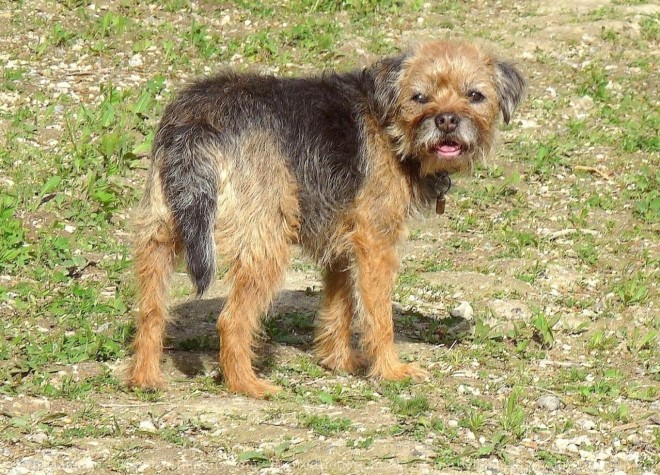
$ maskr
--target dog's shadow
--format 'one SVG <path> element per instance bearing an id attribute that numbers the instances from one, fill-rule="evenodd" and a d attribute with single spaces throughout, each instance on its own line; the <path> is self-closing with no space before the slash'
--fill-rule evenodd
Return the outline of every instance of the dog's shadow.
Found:
<path id="1" fill-rule="evenodd" d="M 212 354 L 217 357 L 219 344 L 216 327 L 217 319 L 225 304 L 225 298 L 214 298 L 210 299 L 190 300 L 171 308 L 173 318 L 167 329 L 167 347 L 173 363 L 178 370 L 190 378 L 204 372 L 204 359 L 208 360 L 207 355 Z M 269 312 L 262 325 L 263 335 L 257 348 L 258 360 L 257 365 L 262 372 L 268 373 L 274 350 L 278 345 L 290 346 L 306 353 L 311 353 L 314 335 L 314 320 L 320 305 L 320 292 L 307 290 L 283 290 L 272 304 Z M 399 342 L 419 342 L 433 347 L 443 345 L 448 347 L 462 339 L 470 330 L 472 325 L 470 321 L 459 318 L 422 315 L 422 313 L 407 311 L 394 304 L 395 340 Z"/>

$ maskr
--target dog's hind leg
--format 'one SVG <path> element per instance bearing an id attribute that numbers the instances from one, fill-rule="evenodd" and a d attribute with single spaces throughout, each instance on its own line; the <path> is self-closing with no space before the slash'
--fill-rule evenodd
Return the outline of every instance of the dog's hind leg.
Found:
<path id="1" fill-rule="evenodd" d="M 220 338 L 220 361 L 226 386 L 232 391 L 243 393 L 253 397 L 263 397 L 280 389 L 260 379 L 252 367 L 254 339 L 260 330 L 260 320 L 266 313 L 273 298 L 282 285 L 289 260 L 291 243 L 296 239 L 298 223 L 298 201 L 295 183 L 286 168 L 277 148 L 271 144 L 267 137 L 257 135 L 246 140 L 237 153 L 237 168 L 229 173 L 224 187 L 232 191 L 224 191 L 231 198 L 220 200 L 216 238 L 218 248 L 223 251 L 230 267 L 227 278 L 231 285 L 225 306 L 217 322 L 217 327 Z"/>
<path id="2" fill-rule="evenodd" d="M 220 337 L 220 360 L 225 383 L 230 390 L 259 398 L 276 392 L 280 389 L 260 379 L 252 368 L 254 338 L 260 329 L 260 321 L 266 312 L 275 294 L 280 289 L 289 255 L 288 245 L 273 246 L 272 241 L 266 250 L 259 252 L 243 249 L 237 261 L 233 263 L 229 276 L 231 287 L 226 304 L 218 320 L 217 326 Z"/>
<path id="3" fill-rule="evenodd" d="M 134 354 L 128 370 L 128 385 L 149 389 L 161 388 L 165 383 L 161 372 L 160 365 L 163 349 L 162 343 L 167 317 L 166 301 L 169 281 L 173 268 L 177 245 L 171 225 L 166 219 L 167 213 L 164 207 L 159 185 L 152 182 L 152 186 L 147 192 L 138 213 L 136 225 L 138 236 L 135 248 L 135 265 L 139 297 L 139 312 L 137 320 L 137 331 L 134 342 Z"/>
<path id="4" fill-rule="evenodd" d="M 347 262 L 333 264 L 326 268 L 324 276 L 324 297 L 322 307 L 317 318 L 316 326 L 315 351 L 321 365 L 329 369 L 339 371 L 355 372 L 366 363 L 361 358 L 351 347 L 351 325 L 355 309 L 354 302 L 354 288 Z"/>

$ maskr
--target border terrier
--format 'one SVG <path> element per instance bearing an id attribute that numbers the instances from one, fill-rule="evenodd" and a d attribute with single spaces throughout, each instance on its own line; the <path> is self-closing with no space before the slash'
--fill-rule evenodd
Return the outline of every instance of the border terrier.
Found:
<path id="1" fill-rule="evenodd" d="M 216 276 L 216 257 L 227 263 L 230 290 L 217 322 L 220 341 L 220 364 L 228 389 L 258 398 L 279 390 L 258 377 L 252 366 L 254 341 L 262 318 L 283 282 L 292 244 L 300 244 L 324 269 L 324 293 L 322 307 L 316 319 L 315 354 L 327 369 L 354 372 L 365 368 L 369 377 L 386 380 L 425 380 L 428 373 L 416 365 L 400 362 L 395 348 L 391 297 L 398 265 L 397 246 L 405 236 L 407 217 L 438 198 L 438 177 L 468 169 L 491 152 L 500 115 L 507 124 L 524 93 L 525 81 L 514 65 L 497 57 L 486 47 L 460 41 L 435 41 L 416 45 L 402 54 L 385 58 L 362 70 L 304 78 L 284 78 L 227 72 L 192 83 L 167 106 L 155 137 L 146 190 L 137 212 L 136 268 L 140 299 L 134 354 L 129 370 L 129 385 L 153 389 L 164 385 L 160 364 L 167 312 L 166 299 L 169 278 L 178 257 L 183 256 L 198 295 L 204 294 Z M 351 329 L 354 319 L 361 336 L 359 349 L 351 346 Z"/>

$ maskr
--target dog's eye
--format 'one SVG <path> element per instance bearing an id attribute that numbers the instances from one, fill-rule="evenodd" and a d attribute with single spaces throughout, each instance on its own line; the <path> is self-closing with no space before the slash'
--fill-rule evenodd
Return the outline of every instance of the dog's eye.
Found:
<path id="1" fill-rule="evenodd" d="M 484 101 L 485 100 L 485 96 L 481 93 L 473 90 L 468 93 L 468 97 L 471 103 L 479 103 Z"/>
<path id="2" fill-rule="evenodd" d="M 428 98 L 427 96 L 421 93 L 416 93 L 412 98 L 413 101 L 419 103 L 419 104 L 423 104 L 427 103 L 429 99 Z"/>

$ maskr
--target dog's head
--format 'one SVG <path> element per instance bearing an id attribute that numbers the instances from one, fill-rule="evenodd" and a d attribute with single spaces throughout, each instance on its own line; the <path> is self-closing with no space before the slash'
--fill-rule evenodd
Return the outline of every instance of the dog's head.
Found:
<path id="1" fill-rule="evenodd" d="M 490 152 L 500 113 L 506 123 L 524 95 L 525 82 L 520 72 L 511 64 L 499 59 L 485 47 L 466 42 L 438 41 L 419 45 L 410 51 L 399 56 L 385 59 L 373 66 L 371 70 L 374 78 L 376 103 L 388 135 L 391 137 L 401 159 L 420 160 L 422 175 L 429 175 L 444 171 L 451 172 L 467 169 Z"/>

